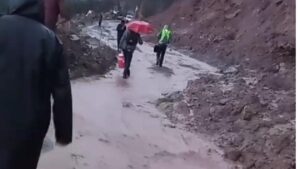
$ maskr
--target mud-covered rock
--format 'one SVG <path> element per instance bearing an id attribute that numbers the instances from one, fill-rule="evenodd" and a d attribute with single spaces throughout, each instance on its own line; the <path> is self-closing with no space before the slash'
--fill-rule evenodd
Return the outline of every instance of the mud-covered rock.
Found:
<path id="1" fill-rule="evenodd" d="M 242 156 L 242 152 L 238 150 L 226 150 L 224 156 L 226 156 L 224 157 L 233 161 L 238 161 L 241 156 Z"/>
<path id="2" fill-rule="evenodd" d="M 187 89 L 183 92 L 184 97 L 182 101 L 188 106 L 175 106 L 173 111 L 168 113 L 167 117 L 178 123 L 185 124 L 187 129 L 196 132 L 204 133 L 213 136 L 216 143 L 225 150 L 225 154 L 228 159 L 241 162 L 245 167 L 249 167 L 253 169 L 268 169 L 269 166 L 277 166 L 277 161 L 285 161 L 279 166 L 282 168 L 288 168 L 293 165 L 294 150 L 295 140 L 292 139 L 295 131 L 293 123 L 295 112 L 295 96 L 292 90 L 284 91 L 275 91 L 270 88 L 266 89 L 263 81 L 259 81 L 254 87 L 238 79 L 243 79 L 242 74 L 220 76 L 206 75 L 201 75 L 201 78 L 194 81 L 189 81 Z M 263 76 L 256 71 L 248 71 L 246 77 L 256 77 L 258 79 Z M 228 84 L 232 84 L 229 91 Z"/>
<path id="3" fill-rule="evenodd" d="M 174 103 L 170 102 L 162 102 L 158 104 L 157 105 L 158 109 L 163 112 L 165 113 L 169 113 L 173 112 L 174 108 Z"/>
<path id="4" fill-rule="evenodd" d="M 73 79 L 94 75 L 100 75 L 105 73 L 111 69 L 115 65 L 116 61 L 116 57 L 117 52 L 104 44 L 99 42 L 98 40 L 95 41 L 93 38 L 88 36 L 81 33 L 81 29 L 85 26 L 81 24 L 81 22 L 85 23 L 87 21 L 74 19 L 70 23 L 70 29 L 66 31 L 62 27 L 58 26 L 58 35 L 61 40 L 63 44 L 64 50 L 64 54 L 67 59 L 69 65 L 70 73 L 70 77 Z M 96 44 L 91 42 L 97 42 Z"/>
<path id="5" fill-rule="evenodd" d="M 229 100 L 227 99 L 221 99 L 219 102 L 220 105 L 226 105 Z"/>
<path id="6" fill-rule="evenodd" d="M 253 112 L 255 111 L 248 106 L 244 106 L 244 107 L 241 113 L 242 117 L 243 120 L 250 121 L 252 118 L 256 113 L 257 112 Z"/>
<path id="7" fill-rule="evenodd" d="M 177 92 L 169 93 L 163 95 L 165 96 L 157 100 L 157 105 L 164 102 L 174 102 L 172 103 L 180 101 L 183 99 L 183 95 L 182 92 L 178 91 Z"/>

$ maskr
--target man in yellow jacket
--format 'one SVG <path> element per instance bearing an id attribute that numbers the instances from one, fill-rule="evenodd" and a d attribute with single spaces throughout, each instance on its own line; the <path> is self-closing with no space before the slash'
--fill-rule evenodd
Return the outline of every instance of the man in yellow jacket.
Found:
<path id="1" fill-rule="evenodd" d="M 159 42 L 159 50 L 157 52 L 157 60 L 156 65 L 160 66 L 161 67 L 162 67 L 164 59 L 165 54 L 167 49 L 168 44 L 171 42 L 172 36 L 172 31 L 170 30 L 168 25 L 165 25 L 161 31 L 158 36 Z"/>

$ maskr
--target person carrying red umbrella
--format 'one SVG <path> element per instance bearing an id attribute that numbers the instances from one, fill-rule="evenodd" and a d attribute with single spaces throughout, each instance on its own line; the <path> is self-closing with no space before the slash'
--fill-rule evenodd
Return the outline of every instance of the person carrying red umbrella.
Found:
<path id="1" fill-rule="evenodd" d="M 123 35 L 120 42 L 120 48 L 122 49 L 125 59 L 125 68 L 123 74 L 123 78 L 126 79 L 129 77 L 130 77 L 130 67 L 134 51 L 135 51 L 137 44 L 143 45 L 143 42 L 141 38 L 141 34 L 146 34 L 154 32 L 152 27 L 149 23 L 141 21 L 132 21 L 134 22 L 130 22 L 127 26 L 127 29 Z"/>

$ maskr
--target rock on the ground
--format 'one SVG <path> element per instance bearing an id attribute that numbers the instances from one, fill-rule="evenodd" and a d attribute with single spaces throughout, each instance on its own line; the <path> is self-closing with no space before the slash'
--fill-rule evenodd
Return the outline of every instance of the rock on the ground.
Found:
<path id="1" fill-rule="evenodd" d="M 221 99 L 219 102 L 220 105 L 226 105 L 229 100 L 227 99 Z"/>
<path id="2" fill-rule="evenodd" d="M 133 107 L 133 104 L 129 102 L 123 102 L 122 105 L 124 108 L 129 108 Z"/>
<path id="3" fill-rule="evenodd" d="M 236 66 L 231 66 L 229 67 L 222 72 L 226 74 L 231 74 L 238 73 L 238 70 Z"/>
<path id="4" fill-rule="evenodd" d="M 157 105 L 159 106 L 157 106 L 159 110 L 165 113 L 169 113 L 173 112 L 174 108 L 174 103 L 170 102 L 163 102 L 159 104 Z"/>
<path id="5" fill-rule="evenodd" d="M 224 156 L 226 156 L 224 157 L 233 161 L 238 161 L 241 156 L 242 156 L 242 152 L 239 150 L 226 150 Z"/>
<path id="6" fill-rule="evenodd" d="M 244 107 L 241 113 L 242 117 L 243 120 L 250 121 L 252 118 L 256 113 L 257 112 L 253 112 L 255 111 L 248 106 L 244 106 Z"/>

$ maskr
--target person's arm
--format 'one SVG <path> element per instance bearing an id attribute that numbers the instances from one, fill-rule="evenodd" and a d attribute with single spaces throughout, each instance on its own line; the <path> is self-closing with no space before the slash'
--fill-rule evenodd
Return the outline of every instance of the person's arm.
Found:
<path id="1" fill-rule="evenodd" d="M 127 42 L 126 41 L 128 34 L 128 33 L 129 32 L 125 31 L 122 36 L 120 42 L 120 47 L 121 49 L 125 49 L 127 44 L 126 45 Z"/>
<path id="2" fill-rule="evenodd" d="M 119 33 L 122 29 L 122 25 L 119 24 L 116 29 Z"/>
<path id="3" fill-rule="evenodd" d="M 161 32 L 157 35 L 158 39 L 159 40 L 160 40 L 162 35 L 162 31 L 159 31 Z"/>
<path id="4" fill-rule="evenodd" d="M 55 132 L 56 139 L 57 143 L 64 145 L 70 144 L 72 141 L 73 119 L 72 104 L 72 98 L 70 80 L 68 70 L 65 59 L 63 55 L 63 49 L 60 43 L 57 41 L 56 47 L 56 51 L 54 55 L 53 63 L 51 83 L 51 91 L 53 99 L 53 113 Z"/>
<path id="5" fill-rule="evenodd" d="M 127 31 L 126 30 L 126 26 L 125 25 L 121 26 L 122 33 L 123 32 Z"/>

